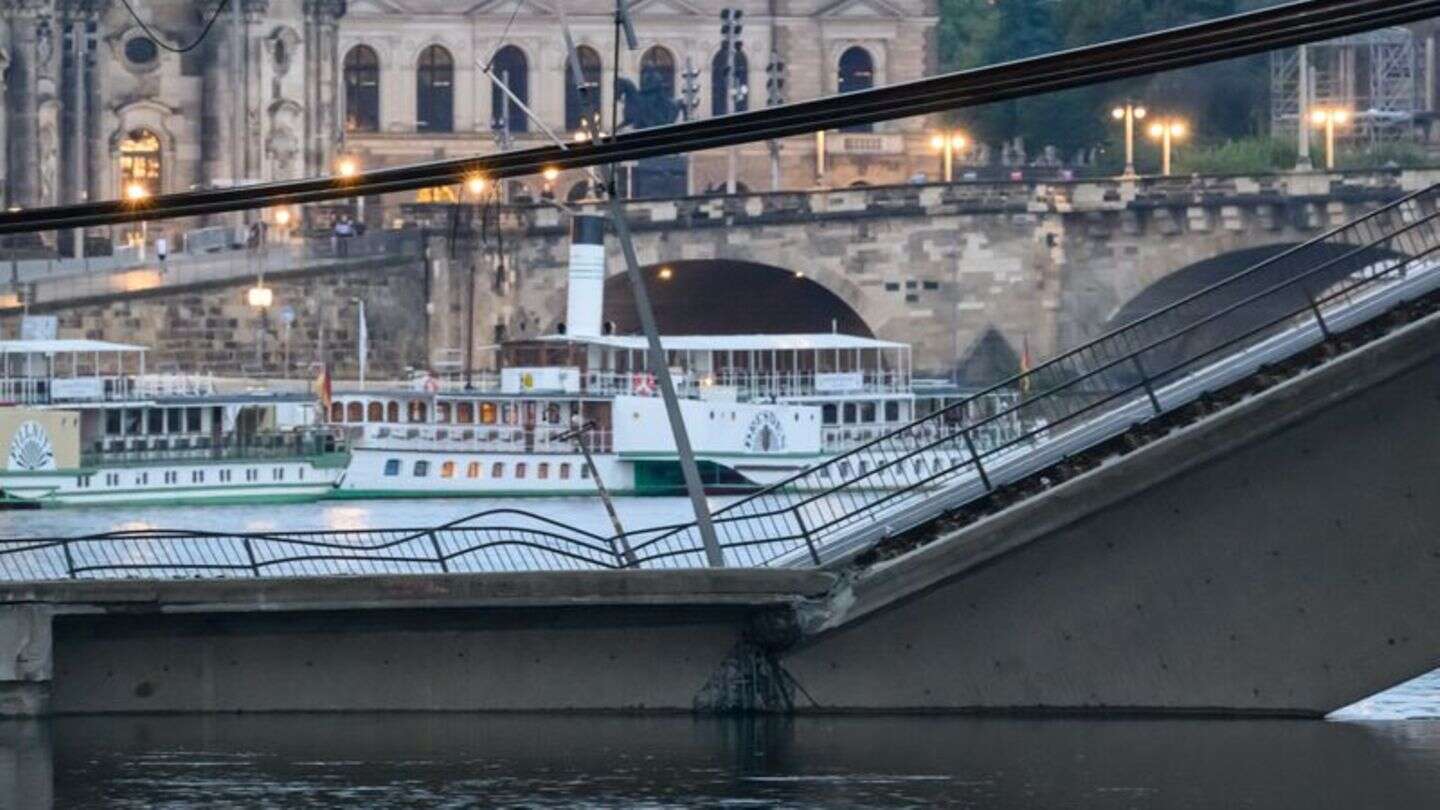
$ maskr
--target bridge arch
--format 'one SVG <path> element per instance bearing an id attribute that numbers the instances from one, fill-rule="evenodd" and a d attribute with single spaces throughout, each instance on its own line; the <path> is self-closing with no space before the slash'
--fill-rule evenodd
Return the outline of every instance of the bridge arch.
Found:
<path id="1" fill-rule="evenodd" d="M 1231 338 L 1279 319 L 1308 305 L 1307 293 L 1318 296 L 1371 264 L 1400 255 L 1392 251 L 1380 249 L 1357 250 L 1357 246 L 1342 244 L 1315 245 L 1307 248 L 1303 259 L 1276 258 L 1296 247 L 1298 243 L 1280 243 L 1231 251 L 1178 269 L 1154 281 L 1115 310 L 1106 321 L 1102 333 L 1118 329 L 1230 279 L 1236 280 L 1204 296 L 1204 305 L 1186 306 L 1183 316 L 1185 323 L 1236 307 L 1166 347 L 1166 351 L 1154 353 L 1147 362 L 1162 369 L 1174 364 L 1179 355 L 1190 356 L 1222 344 Z M 1253 303 L 1242 303 L 1280 284 L 1312 274 L 1308 281 L 1280 294 L 1267 295 Z M 1236 279 L 1247 270 L 1271 259 L 1276 260 L 1268 269 Z"/>
<path id="2" fill-rule="evenodd" d="M 765 334 L 837 332 L 873 338 L 874 332 L 859 311 L 840 294 L 807 274 L 767 264 L 733 259 L 701 259 L 657 263 L 641 267 L 661 334 Z M 603 320 L 621 335 L 641 332 L 629 278 L 622 271 L 606 279 Z M 564 292 L 559 292 L 550 311 L 564 313 Z"/>

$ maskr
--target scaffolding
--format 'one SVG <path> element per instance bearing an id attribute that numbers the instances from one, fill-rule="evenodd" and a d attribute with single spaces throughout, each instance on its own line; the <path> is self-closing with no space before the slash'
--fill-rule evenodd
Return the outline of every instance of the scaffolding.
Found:
<path id="1" fill-rule="evenodd" d="M 1417 114 L 1431 112 L 1425 54 L 1414 32 L 1401 26 L 1340 38 L 1309 46 L 1310 106 L 1343 109 L 1352 113 L 1354 123 L 1340 135 L 1344 141 L 1377 143 L 1415 138 Z M 1289 49 L 1271 54 L 1271 131 L 1278 136 L 1294 136 L 1300 115 L 1299 49 Z"/>

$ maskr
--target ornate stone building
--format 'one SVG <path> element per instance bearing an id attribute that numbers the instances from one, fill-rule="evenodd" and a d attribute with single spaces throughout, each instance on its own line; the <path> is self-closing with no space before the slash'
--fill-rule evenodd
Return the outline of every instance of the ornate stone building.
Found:
<path id="1" fill-rule="evenodd" d="M 113 198 L 135 189 L 155 193 L 328 173 L 342 153 L 369 167 L 495 151 L 504 122 L 501 95 L 475 66 L 491 58 L 519 97 L 551 128 L 569 133 L 595 104 L 594 93 L 578 93 L 567 63 L 557 0 L 232 0 L 196 48 L 176 53 L 197 40 L 220 0 L 130 0 L 149 31 L 116 0 L 0 0 L 0 59 L 4 65 L 4 205 L 26 207 Z M 773 51 L 788 65 L 785 95 L 789 101 L 916 78 L 933 68 L 936 0 L 725 0 L 745 11 L 742 61 L 735 67 L 752 107 L 766 103 L 766 65 Z M 642 48 L 621 53 L 621 74 L 636 78 L 644 67 L 680 96 L 687 65 L 698 71 L 698 116 L 726 111 L 718 1 L 631 0 Z M 936 167 L 921 123 L 911 121 L 829 137 L 820 160 L 815 139 L 793 139 L 782 147 L 783 182 L 788 185 L 835 184 L 895 182 Z M 598 84 L 601 109 L 610 110 L 611 0 L 567 0 L 565 9 L 581 55 L 583 77 Z M 769 187 L 771 158 L 763 143 L 740 151 L 740 182 L 751 189 Z M 721 152 L 697 160 L 694 183 L 701 189 L 723 183 L 728 157 Z M 509 110 L 509 134 L 515 148 L 545 142 L 522 113 Z"/>

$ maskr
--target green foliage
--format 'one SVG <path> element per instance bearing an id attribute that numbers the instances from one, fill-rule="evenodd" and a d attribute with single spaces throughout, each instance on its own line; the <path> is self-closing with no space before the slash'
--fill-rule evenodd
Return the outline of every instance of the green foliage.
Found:
<path id="1" fill-rule="evenodd" d="M 1177 149 L 1174 156 L 1174 171 L 1179 174 L 1257 174 L 1294 169 L 1298 158 L 1297 144 L 1292 140 L 1283 140 L 1266 137 L 1255 137 L 1228 141 L 1213 145 L 1187 148 L 1183 146 Z"/>
<path id="2" fill-rule="evenodd" d="M 1032 153 L 1049 144 L 1068 152 L 1100 145 L 1114 152 L 1121 135 L 1106 116 L 1111 105 L 1128 97 L 1140 100 L 1159 112 L 1187 117 L 1208 137 L 1242 139 L 1263 133 L 1268 114 L 1268 63 L 1265 55 L 958 112 L 951 118 L 972 129 L 977 138 L 995 142 L 1023 137 Z M 941 0 L 938 48 L 942 70 L 953 70 L 1003 62 L 1049 52 L 1122 38 L 1277 4 L 1283 0 Z"/>
<path id="3" fill-rule="evenodd" d="M 1372 146 L 1360 146 L 1340 150 L 1336 157 L 1338 169 L 1370 169 L 1391 167 L 1410 168 L 1432 165 L 1433 161 L 1421 146 L 1411 143 L 1383 143 Z"/>

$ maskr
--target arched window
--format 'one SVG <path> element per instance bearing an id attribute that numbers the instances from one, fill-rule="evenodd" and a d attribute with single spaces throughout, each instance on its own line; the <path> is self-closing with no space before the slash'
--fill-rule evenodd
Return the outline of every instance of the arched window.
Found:
<path id="1" fill-rule="evenodd" d="M 384 421 L 383 404 L 377 401 L 373 401 L 368 404 L 366 422 L 377 423 Z"/>
<path id="2" fill-rule="evenodd" d="M 568 57 L 565 70 L 565 124 L 567 131 L 576 131 L 581 129 L 582 120 L 596 121 L 600 110 L 600 86 L 602 71 L 600 56 L 594 49 L 586 46 L 576 48 L 584 83 L 583 87 L 576 86 L 574 74 Z"/>
<path id="3" fill-rule="evenodd" d="M 525 105 L 529 106 L 528 81 L 528 61 L 523 51 L 512 45 L 507 45 L 495 53 L 492 70 Z M 498 130 L 503 128 L 508 110 L 509 131 L 513 133 L 528 131 L 528 119 L 518 106 L 510 102 L 503 92 L 492 84 L 492 97 L 491 112 L 492 128 Z"/>
<path id="4" fill-rule="evenodd" d="M 724 115 L 730 112 L 730 100 L 728 94 L 728 59 L 726 50 L 722 48 L 714 57 L 711 70 L 712 82 L 711 94 L 713 115 Z M 737 50 L 734 55 L 734 63 L 735 86 L 739 88 L 748 88 L 748 61 L 743 50 Z M 741 95 L 734 111 L 741 112 L 748 110 L 748 92 Z"/>
<path id="5" fill-rule="evenodd" d="M 417 63 L 417 118 L 416 127 L 418 132 L 450 132 L 454 130 L 453 107 L 454 60 L 448 50 L 438 45 L 431 45 L 422 52 Z"/>
<path id="6" fill-rule="evenodd" d="M 399 407 L 397 401 L 389 401 L 386 406 L 386 421 L 392 423 L 397 423 L 400 421 L 399 414 Z"/>
<path id="7" fill-rule="evenodd" d="M 379 130 L 379 62 L 377 53 L 369 46 L 359 45 L 350 50 L 345 57 L 343 67 L 345 94 L 345 130 L 355 132 L 375 132 Z"/>
<path id="8" fill-rule="evenodd" d="M 338 402 L 332 402 L 330 410 L 330 421 L 334 423 L 341 423 L 345 421 L 344 403 Z"/>
<path id="9" fill-rule="evenodd" d="M 364 422 L 363 404 L 357 401 L 353 401 L 347 404 L 346 413 L 346 421 L 353 423 Z"/>
<path id="10" fill-rule="evenodd" d="M 665 98 L 672 99 L 676 97 L 676 68 L 675 59 L 671 52 L 661 46 L 654 46 L 645 52 L 641 59 L 639 72 L 642 91 L 656 83 L 662 90 Z"/>
<path id="11" fill-rule="evenodd" d="M 842 53 L 838 63 L 838 79 L 837 88 L 839 93 L 846 93 L 869 89 L 874 86 L 874 62 L 868 51 L 858 46 L 852 46 Z M 841 131 L 854 132 L 868 132 L 872 130 L 871 125 L 865 124 L 845 128 Z"/>
<path id="12" fill-rule="evenodd" d="M 162 192 L 162 177 L 161 142 L 153 132 L 145 129 L 136 129 L 128 131 L 119 144 L 119 195 L 123 198 L 134 198 L 140 196 L 153 196 Z"/>

